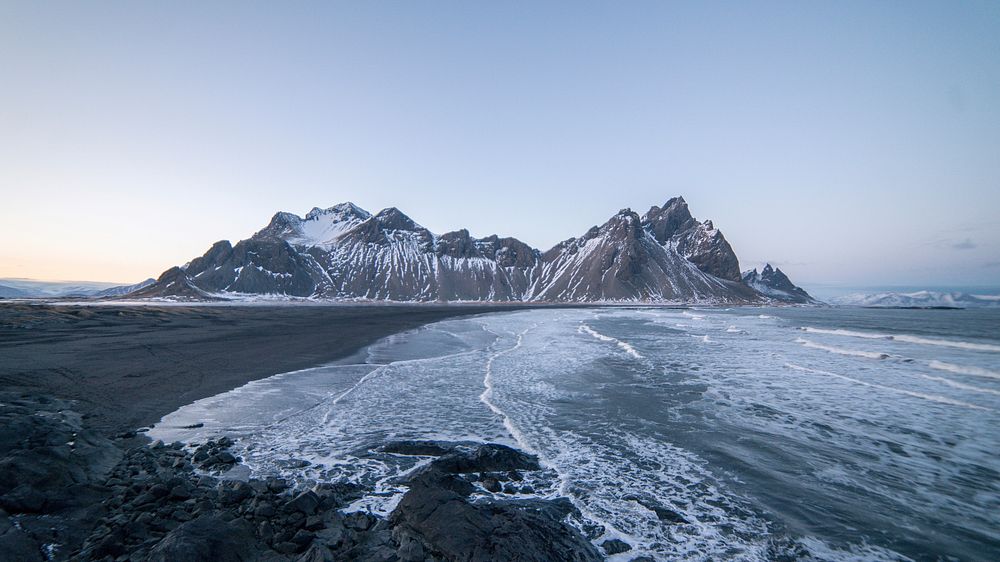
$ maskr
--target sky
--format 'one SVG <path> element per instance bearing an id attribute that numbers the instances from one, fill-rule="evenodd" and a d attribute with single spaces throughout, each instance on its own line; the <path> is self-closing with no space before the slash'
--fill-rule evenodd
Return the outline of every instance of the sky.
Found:
<path id="1" fill-rule="evenodd" d="M 683 194 L 696 218 L 713 220 L 731 242 L 745 268 L 774 262 L 801 285 L 1000 285 L 1000 2 L 443 2 L 62 2 L 0 1 L 0 277 L 136 282 L 202 254 L 215 240 L 247 238 L 280 210 L 299 214 L 349 200 L 371 211 L 395 205 L 435 233 L 466 227 L 475 235 L 513 235 L 542 250 L 603 222 L 624 206 L 641 212 Z"/>

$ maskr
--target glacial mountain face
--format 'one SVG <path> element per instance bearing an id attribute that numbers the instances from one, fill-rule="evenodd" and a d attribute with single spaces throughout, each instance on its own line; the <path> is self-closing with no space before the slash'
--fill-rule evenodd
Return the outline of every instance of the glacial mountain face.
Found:
<path id="1" fill-rule="evenodd" d="M 740 280 L 737 256 L 720 231 L 709 221 L 695 221 L 682 198 L 675 198 L 641 216 L 625 208 L 606 222 L 543 253 L 514 238 L 491 236 L 476 239 L 465 229 L 437 235 L 393 207 L 374 215 L 348 202 L 325 209 L 315 208 L 304 217 L 285 212 L 277 213 L 266 227 L 234 245 L 227 241 L 217 242 L 202 256 L 165 272 L 156 283 L 129 296 L 170 296 L 199 299 L 254 295 L 270 295 L 344 300 L 546 302 L 624 302 L 753 303 L 768 300 Z"/>
<path id="2" fill-rule="evenodd" d="M 785 274 L 779 268 L 772 268 L 771 264 L 766 264 L 760 273 L 756 268 L 743 273 L 742 278 L 744 283 L 758 292 L 774 300 L 787 303 L 802 304 L 816 304 L 820 303 L 801 288 L 793 284 Z"/>

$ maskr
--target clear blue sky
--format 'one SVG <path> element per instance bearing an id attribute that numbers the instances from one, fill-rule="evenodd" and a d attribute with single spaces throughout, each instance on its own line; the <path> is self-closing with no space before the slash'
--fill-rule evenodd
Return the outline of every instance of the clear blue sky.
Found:
<path id="1" fill-rule="evenodd" d="M 137 281 L 201 254 L 217 239 L 244 239 L 280 209 L 300 213 L 349 199 L 370 210 L 396 205 L 436 233 L 467 226 L 475 235 L 512 234 L 542 249 L 605 220 L 622 206 L 642 210 L 682 193 L 698 218 L 712 218 L 730 239 L 746 268 L 770 259 L 803 284 L 1000 284 L 1000 2 L 396 2 L 7 2 L 0 2 L 0 277 L 19 277 Z"/>

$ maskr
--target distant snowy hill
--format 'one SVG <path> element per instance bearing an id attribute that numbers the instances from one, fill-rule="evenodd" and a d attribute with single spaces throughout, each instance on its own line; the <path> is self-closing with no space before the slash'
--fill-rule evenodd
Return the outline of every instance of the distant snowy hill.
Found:
<path id="1" fill-rule="evenodd" d="M 972 308 L 1000 307 L 1000 295 L 977 295 L 961 292 L 918 291 L 909 293 L 891 292 L 884 292 L 868 294 L 853 294 L 829 299 L 831 303 L 841 305 L 875 307 L 939 307 Z"/>
<path id="2" fill-rule="evenodd" d="M 132 285 L 117 285 L 105 282 L 73 281 L 43 281 L 27 279 L 8 278 L 10 279 L 0 279 L 0 297 L 7 298 L 53 298 L 76 297 L 105 297 L 120 296 L 150 285 L 156 281 L 151 279 Z"/>
<path id="3" fill-rule="evenodd" d="M 0 298 L 24 298 L 28 296 L 28 294 L 22 290 L 4 285 L 0 285 Z"/>

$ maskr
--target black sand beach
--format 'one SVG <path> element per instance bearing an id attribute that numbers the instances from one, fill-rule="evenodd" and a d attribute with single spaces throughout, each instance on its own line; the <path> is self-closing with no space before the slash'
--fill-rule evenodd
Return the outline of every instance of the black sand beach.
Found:
<path id="1" fill-rule="evenodd" d="M 75 401 L 89 427 L 111 435 L 156 423 L 162 416 L 185 404 L 235 388 L 249 381 L 284 372 L 316 366 L 347 355 L 383 337 L 449 317 L 514 309 L 510 306 L 421 305 L 417 306 L 330 306 L 314 305 L 270 306 L 73 306 L 0 303 L 0 386 L 8 390 L 17 389 Z"/>
<path id="2" fill-rule="evenodd" d="M 118 305 L 72 306 L 3 303 L 0 312 L 0 561 L 123 560 L 189 561 L 472 560 L 512 559 L 593 561 L 602 558 L 597 549 L 563 521 L 573 509 L 567 501 L 471 502 L 474 484 L 511 487 L 521 480 L 520 472 L 540 469 L 536 457 L 500 445 L 405 442 L 385 444 L 396 454 L 438 456 L 436 461 L 412 476 L 411 490 L 389 519 L 341 511 L 364 491 L 352 484 L 292 483 L 276 479 L 229 479 L 225 473 L 241 460 L 228 451 L 233 441 L 225 437 L 185 449 L 179 444 L 151 443 L 134 430 L 153 423 L 180 406 L 277 373 L 319 365 L 347 355 L 383 337 L 449 317 L 516 309 L 512 306 L 122 306 Z"/>

